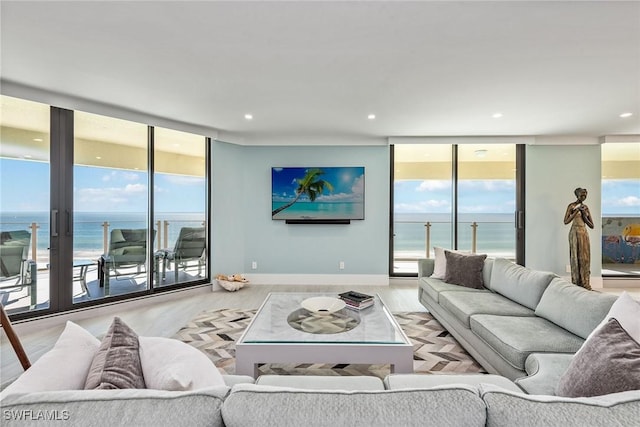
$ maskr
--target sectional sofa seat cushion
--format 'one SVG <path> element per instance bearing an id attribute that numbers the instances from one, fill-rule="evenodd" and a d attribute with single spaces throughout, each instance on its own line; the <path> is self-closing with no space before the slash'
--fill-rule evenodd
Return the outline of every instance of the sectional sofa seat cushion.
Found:
<path id="1" fill-rule="evenodd" d="M 445 282 L 458 285 L 469 288 L 480 289 L 484 289 L 483 272 L 484 262 L 487 256 L 486 255 L 462 254 L 450 251 L 445 251 L 445 255 L 447 262 L 446 271 L 444 279 Z"/>
<path id="2" fill-rule="evenodd" d="M 604 396 L 587 398 L 565 398 L 553 396 L 529 395 L 502 390 L 492 385 L 481 385 L 481 395 L 486 405 L 487 413 L 487 426 L 495 427 L 502 426 L 546 426 L 578 427 L 591 426 L 637 426 L 640 412 L 640 390 L 631 391 Z"/>
<path id="3" fill-rule="evenodd" d="M 556 392 L 558 396 L 575 397 L 586 397 L 595 396 L 630 390 L 640 390 L 640 345 L 626 332 L 615 318 L 611 318 L 608 322 L 587 340 L 580 352 L 576 354 L 567 370 L 560 378 Z"/>
<path id="4" fill-rule="evenodd" d="M 384 382 L 386 389 L 392 390 L 407 389 L 428 389 L 441 386 L 465 385 L 477 387 L 481 384 L 492 384 L 514 392 L 522 392 L 522 389 L 513 382 L 507 378 L 502 376 L 489 374 L 431 374 L 391 374 L 385 377 Z"/>
<path id="5" fill-rule="evenodd" d="M 383 381 L 379 378 L 374 376 L 321 376 L 299 375 L 261 375 L 254 383 L 258 385 L 269 386 L 288 387 L 305 389 L 326 390 L 385 390 Z"/>
<path id="6" fill-rule="evenodd" d="M 290 426 L 382 426 L 386 425 L 407 426 L 484 426 L 486 421 L 486 412 L 484 403 L 479 397 L 477 389 L 469 386 L 442 387 L 424 390 L 347 391 L 333 390 L 303 390 L 290 388 L 253 385 L 236 385 L 225 401 L 222 411 L 223 420 L 227 427 L 243 427 L 257 425 Z"/>
<path id="7" fill-rule="evenodd" d="M 536 315 L 546 319 L 567 330 L 585 339 L 600 323 L 605 317 L 616 300 L 617 296 L 587 290 L 560 278 L 554 278 L 544 294 L 535 310 Z"/>
<path id="8" fill-rule="evenodd" d="M 560 378 L 567 370 L 575 354 L 567 353 L 534 353 L 527 357 L 525 364 L 526 376 L 516 379 L 514 382 L 528 394 L 549 395 L 555 395 L 557 385 Z"/>
<path id="9" fill-rule="evenodd" d="M 490 291 L 486 289 L 479 289 L 467 288 L 458 285 L 447 283 L 439 279 L 433 279 L 428 277 L 420 279 L 419 285 L 422 289 L 430 298 L 439 303 L 439 294 L 446 291 L 463 291 L 467 292 L 490 293 Z"/>
<path id="10" fill-rule="evenodd" d="M 490 314 L 512 316 L 535 316 L 534 311 L 499 295 L 491 292 L 481 293 L 455 292 L 441 292 L 439 296 L 439 304 L 447 310 L 469 329 L 471 316 L 478 314 Z"/>
<path id="11" fill-rule="evenodd" d="M 502 258 L 498 258 L 494 260 L 491 277 L 488 287 L 492 290 L 514 301 L 531 309 L 535 310 L 543 294 L 553 278 L 555 277 L 553 273 L 534 270 L 524 267 Z"/>
<path id="12" fill-rule="evenodd" d="M 72 427 L 100 426 L 109 427 L 116 425 L 123 425 L 140 427 L 177 426 L 203 427 L 208 426 L 224 426 L 220 410 L 230 387 L 222 386 L 215 388 L 184 392 L 143 389 L 87 390 L 39 392 L 27 394 L 14 394 L 3 399 L 2 408 L 5 414 L 22 414 L 23 420 L 10 416 L 3 416 L 2 425 L 6 427 L 32 425 L 61 425 Z M 56 417 L 57 421 L 45 421 L 41 417 L 46 415 Z"/>
<path id="13" fill-rule="evenodd" d="M 471 331 L 495 351 L 514 368 L 524 371 L 526 358 L 533 352 L 575 353 L 585 340 L 540 317 L 503 316 L 480 314 L 471 317 Z"/>

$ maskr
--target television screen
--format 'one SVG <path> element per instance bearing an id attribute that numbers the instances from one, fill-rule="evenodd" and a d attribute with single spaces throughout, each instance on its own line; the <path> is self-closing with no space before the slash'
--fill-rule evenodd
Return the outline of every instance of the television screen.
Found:
<path id="1" fill-rule="evenodd" d="M 364 220 L 364 167 L 272 167 L 272 219 L 277 220 L 327 221 L 338 220 Z"/>

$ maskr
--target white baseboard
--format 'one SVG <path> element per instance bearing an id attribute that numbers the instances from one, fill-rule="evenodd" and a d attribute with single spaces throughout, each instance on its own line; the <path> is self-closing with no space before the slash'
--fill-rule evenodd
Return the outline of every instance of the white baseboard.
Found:
<path id="1" fill-rule="evenodd" d="M 244 274 L 245 278 L 253 285 L 352 285 L 389 286 L 389 275 L 355 274 Z"/>

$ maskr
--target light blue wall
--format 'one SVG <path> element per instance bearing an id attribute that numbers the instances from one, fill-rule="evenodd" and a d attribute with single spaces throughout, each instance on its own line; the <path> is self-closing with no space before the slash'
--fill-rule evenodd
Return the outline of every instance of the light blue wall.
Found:
<path id="1" fill-rule="evenodd" d="M 212 275 L 243 273 L 244 263 L 245 242 L 244 238 L 245 222 L 243 217 L 244 207 L 244 178 L 245 172 L 241 166 L 243 163 L 244 147 L 237 145 L 214 141 L 212 148 L 212 219 L 211 223 L 212 267 Z"/>
<path id="2" fill-rule="evenodd" d="M 212 256 L 213 273 L 300 274 L 387 274 L 389 243 L 389 148 L 384 146 L 242 146 L 215 141 L 213 149 L 213 191 Z M 526 156 L 526 265 L 532 268 L 550 271 L 567 277 L 566 266 L 569 262 L 568 237 L 569 226 L 562 224 L 565 208 L 574 198 L 573 191 L 578 186 L 588 188 L 588 202 L 596 227 L 590 231 L 591 242 L 592 276 L 601 274 L 601 218 L 601 156 L 600 145 L 528 145 Z M 281 221 L 271 221 L 271 166 L 306 166 L 364 166 L 366 175 L 365 206 L 366 220 L 352 221 L 350 225 L 288 225 Z M 338 270 L 339 261 L 345 261 L 345 270 Z M 251 270 L 252 261 L 258 262 L 258 270 Z"/>
<path id="3" fill-rule="evenodd" d="M 241 272 L 262 274 L 388 274 L 389 228 L 389 147 L 385 146 L 237 146 L 216 142 L 213 157 L 214 198 L 213 239 L 213 273 Z M 350 225 L 290 225 L 271 219 L 271 170 L 272 166 L 365 166 L 365 221 L 352 221 Z M 339 270 L 339 261 L 345 262 L 345 270 Z M 259 264 L 256 270 L 251 269 L 252 260 Z"/>
<path id="4" fill-rule="evenodd" d="M 601 276 L 601 145 L 533 145 L 526 148 L 526 220 L 525 224 L 526 242 L 525 257 L 527 266 L 536 269 L 551 271 L 561 276 L 570 276 L 565 267 L 569 264 L 569 252 L 568 235 L 570 226 L 563 223 L 564 216 L 567 205 L 575 200 L 574 189 L 580 186 L 588 190 L 587 204 L 594 220 L 595 228 L 589 231 L 591 247 L 591 276 Z"/>

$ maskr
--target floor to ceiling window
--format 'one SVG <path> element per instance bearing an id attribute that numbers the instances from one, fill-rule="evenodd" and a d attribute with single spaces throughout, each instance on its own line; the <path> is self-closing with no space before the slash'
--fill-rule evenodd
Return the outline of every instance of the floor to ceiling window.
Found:
<path id="1" fill-rule="evenodd" d="M 49 305 L 49 294 L 48 267 L 49 263 L 50 145 L 50 109 L 48 105 L 5 96 L 0 96 L 0 173 L 2 177 L 0 181 L 0 301 L 4 306 L 20 312 L 47 309 Z"/>
<path id="2" fill-rule="evenodd" d="M 154 207 L 154 222 L 159 233 L 155 258 L 158 274 L 156 278 L 158 286 L 165 286 L 177 283 L 185 283 L 201 279 L 207 270 L 207 236 L 206 205 L 207 199 L 206 176 L 206 140 L 201 136 L 169 129 L 156 127 L 154 131 Z"/>
<path id="3" fill-rule="evenodd" d="M 394 144 L 392 148 L 393 167 L 392 212 L 392 275 L 416 275 L 418 258 L 433 257 L 433 247 L 437 246 L 446 248 L 479 253 L 516 260 L 517 244 L 515 224 L 516 198 L 516 144 Z"/>
<path id="4" fill-rule="evenodd" d="M 147 158 L 148 127 L 143 124 L 75 110 L 74 114 L 73 225 L 73 240 L 74 302 L 78 303 L 87 300 L 142 291 L 149 289 L 147 254 L 148 181 Z"/>
<path id="5" fill-rule="evenodd" d="M 8 312 L 21 318 L 31 316 L 33 312 L 49 313 L 147 294 L 162 290 L 208 282 L 209 176 L 210 138 L 86 112 L 68 110 L 1 95 L 2 104 L 0 158 L 1 185 L 0 226 L 0 299 Z"/>
<path id="6" fill-rule="evenodd" d="M 627 143 L 606 143 L 602 145 L 602 272 L 603 276 L 630 277 L 640 276 L 640 143 L 631 142 Z"/>

